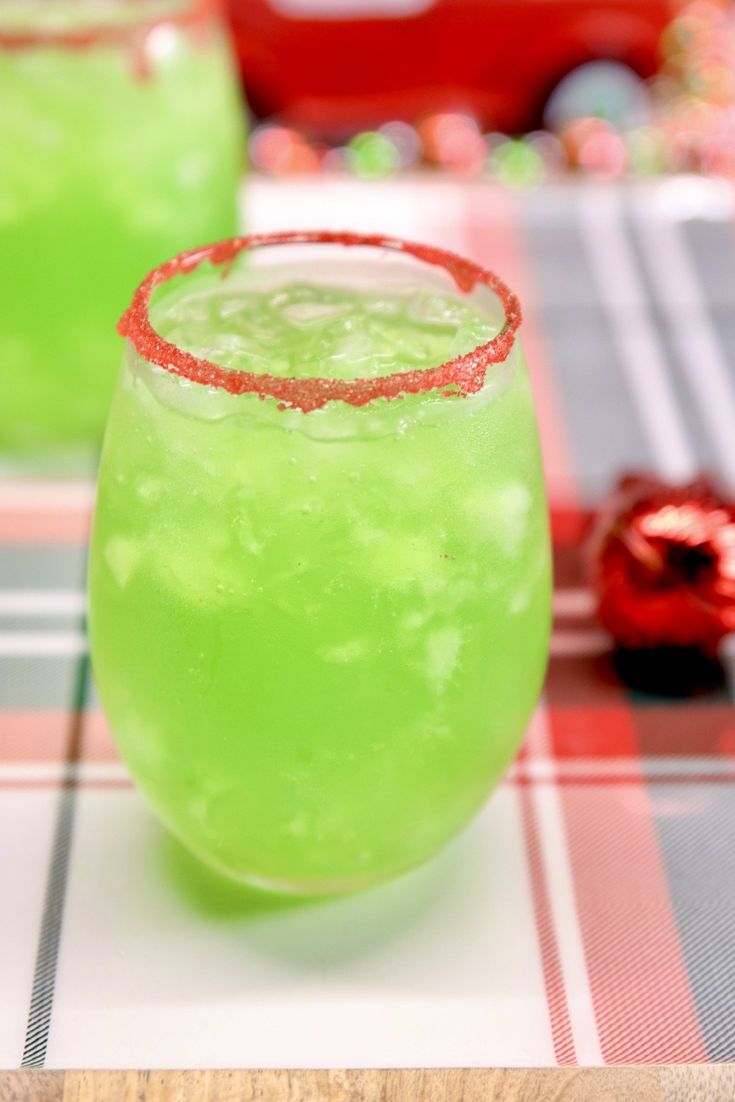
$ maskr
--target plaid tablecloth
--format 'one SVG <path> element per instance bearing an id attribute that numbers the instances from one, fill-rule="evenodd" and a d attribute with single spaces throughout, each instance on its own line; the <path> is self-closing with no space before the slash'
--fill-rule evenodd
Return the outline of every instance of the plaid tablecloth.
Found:
<path id="1" fill-rule="evenodd" d="M 251 184 L 247 201 L 249 225 L 258 228 L 324 226 L 376 229 L 444 244 L 492 265 L 519 291 L 525 306 L 524 336 L 539 407 L 556 547 L 555 627 L 546 691 L 514 770 L 470 829 L 429 866 L 382 888 L 342 900 L 298 905 L 249 896 L 209 878 L 165 836 L 130 783 L 109 739 L 91 684 L 84 632 L 84 560 L 93 486 L 89 476 L 49 480 L 4 468 L 0 485 L 0 1062 L 4 1066 L 274 1066 L 529 1065 L 723 1061 L 735 1058 L 735 716 L 725 688 L 683 702 L 629 692 L 616 677 L 583 580 L 578 543 L 590 510 L 624 467 L 639 466 L 680 479 L 705 466 L 735 487 L 735 384 L 727 363 L 735 351 L 735 254 L 732 193 L 723 185 L 683 179 L 620 190 L 603 185 L 507 194 L 484 185 L 418 179 L 375 185 L 320 180 Z"/>

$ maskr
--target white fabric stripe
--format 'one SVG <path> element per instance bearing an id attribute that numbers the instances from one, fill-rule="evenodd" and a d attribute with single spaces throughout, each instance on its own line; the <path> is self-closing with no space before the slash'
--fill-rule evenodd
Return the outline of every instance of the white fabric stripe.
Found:
<path id="1" fill-rule="evenodd" d="M 25 657 L 30 656 L 47 657 L 78 656 L 87 650 L 87 641 L 84 635 L 77 631 L 8 631 L 0 633 L 0 657 Z M 569 657 L 602 654 L 609 650 L 611 644 L 609 636 L 604 631 L 592 630 L 562 630 L 551 633 L 550 654 L 555 657 Z"/>
<path id="2" fill-rule="evenodd" d="M 535 784 L 531 786 L 531 796 L 536 817 L 553 925 L 560 956 L 561 967 L 577 1058 L 581 1065 L 599 1065 L 604 1063 L 593 1005 L 577 911 L 573 880 L 559 792 L 553 781 L 554 775 L 553 763 L 549 762 L 551 784 L 542 786 Z M 542 745 L 551 746 L 545 702 L 542 701 L 536 711 L 537 741 Z"/>
<path id="3" fill-rule="evenodd" d="M 40 590 L 0 590 L 0 615 L 82 615 L 86 610 L 86 597 L 81 591 L 48 589 Z M 555 591 L 553 598 L 553 610 L 557 616 L 581 617 L 591 615 L 595 607 L 593 591 L 582 588 L 570 588 Z"/>
<path id="4" fill-rule="evenodd" d="M 587 254 L 598 288 L 601 302 L 609 319 L 612 338 L 655 463 L 662 475 L 676 481 L 692 478 L 696 470 L 696 461 L 668 374 L 664 355 L 650 316 L 644 287 L 637 269 L 635 255 L 626 239 L 620 198 L 613 190 L 601 188 L 582 192 L 578 204 L 579 220 Z"/>
<path id="5" fill-rule="evenodd" d="M 533 714 L 526 733 L 525 743 L 529 756 L 524 762 L 524 768 L 532 761 L 536 762 L 540 761 L 549 762 L 552 757 L 552 747 L 549 727 L 546 717 L 544 702 L 540 701 Z"/>
<path id="6" fill-rule="evenodd" d="M 378 232 L 457 249 L 457 239 L 465 211 L 467 189 L 438 177 L 434 180 L 423 179 L 419 189 L 411 178 L 382 181 L 379 202 L 366 202 L 365 182 L 348 177 L 325 177 L 308 185 L 296 178 L 279 180 L 275 188 L 270 181 L 255 179 L 249 182 L 248 221 L 261 232 L 283 229 L 283 210 L 297 211 L 299 229 L 350 229 L 363 232 Z"/>
<path id="7" fill-rule="evenodd" d="M 78 656 L 87 651 L 87 640 L 81 632 L 73 631 L 40 631 L 38 632 L 0 632 L 0 657 L 21 657 L 32 656 L 45 657 Z"/>
<path id="8" fill-rule="evenodd" d="M 263 1067 L 548 1066 L 554 1059 L 516 792 L 500 788 L 467 831 L 432 862 L 376 890 L 256 915 L 245 901 L 220 921 L 182 896 L 182 887 L 161 871 L 161 830 L 135 790 L 126 787 L 112 792 L 80 788 L 47 1063 L 48 1067 Z"/>
<path id="9" fill-rule="evenodd" d="M 86 597 L 82 592 L 71 590 L 48 590 L 0 590 L 0 615 L 55 616 L 75 616 L 84 614 L 86 607 Z"/>
<path id="10" fill-rule="evenodd" d="M 82 481 L 36 482 L 20 480 L 4 479 L 0 481 L 0 510 L 19 510 L 32 512 L 45 510 L 62 511 L 69 509 L 89 509 L 94 505 L 95 490 L 94 481 Z"/>
<path id="11" fill-rule="evenodd" d="M 45 589 L 43 590 L 0 590 L 0 615 L 34 616 L 81 615 L 86 612 L 86 597 L 81 591 Z M 556 616 L 586 618 L 594 613 L 595 603 L 593 591 L 582 588 L 570 588 L 555 591 L 553 595 L 553 611 Z"/>
<path id="12" fill-rule="evenodd" d="M 612 643 L 610 636 L 603 631 L 595 629 L 585 630 L 565 630 L 553 630 L 550 645 L 550 653 L 552 657 L 569 657 L 604 654 L 611 649 Z"/>
<path id="13" fill-rule="evenodd" d="M 649 772 L 666 775 L 698 775 L 731 773 L 735 767 L 735 755 L 723 756 L 674 757 L 578 758 L 565 760 L 531 757 L 516 766 L 514 777 L 524 775 L 532 780 L 545 781 L 562 778 L 571 779 L 588 775 L 626 777 L 634 780 Z"/>
<path id="14" fill-rule="evenodd" d="M 638 181 L 628 189 L 628 193 L 647 197 L 663 216 L 675 221 L 699 219 L 725 223 L 731 221 L 735 212 L 735 191 L 731 182 L 725 178 L 709 177 L 693 174 L 678 174 L 665 178 Z"/>
<path id="15" fill-rule="evenodd" d="M 693 401 L 698 407 L 716 451 L 719 468 L 731 488 L 735 490 L 735 393 L 724 352 L 709 316 L 679 224 L 658 216 L 648 203 L 639 200 L 634 206 L 635 223 L 641 242 L 654 294 L 663 312 L 672 335 L 678 359 Z"/>
<path id="16" fill-rule="evenodd" d="M 86 610 L 86 597 L 81 591 L 48 589 L 40 590 L 24 590 L 0 589 L 0 615 L 82 615 Z M 557 589 L 553 595 L 553 610 L 556 616 L 582 617 L 591 615 L 594 611 L 595 604 L 593 591 L 583 588 Z"/>
<path id="17" fill-rule="evenodd" d="M 0 762 L 0 782 L 25 782 L 30 783 L 59 782 L 63 779 L 72 779 L 80 783 L 87 782 L 124 781 L 129 779 L 130 775 L 124 765 L 120 761 L 102 762 L 84 762 L 72 764 L 61 761 L 52 761 Z"/>
<path id="18" fill-rule="evenodd" d="M 553 594 L 553 611 L 556 616 L 580 617 L 589 616 L 595 611 L 595 596 L 591 589 L 579 588 L 556 589 Z"/>
<path id="19" fill-rule="evenodd" d="M 658 776 L 702 776 L 732 773 L 735 768 L 735 755 L 723 756 L 623 758 L 580 758 L 559 762 L 546 757 L 529 757 L 521 763 L 515 763 L 507 772 L 507 780 L 512 783 L 522 777 L 542 784 L 590 776 L 630 778 L 631 783 L 652 772 Z M 72 777 L 80 783 L 118 782 L 129 779 L 129 774 L 122 762 L 83 762 L 71 766 L 60 761 L 0 761 L 0 782 L 23 782 L 29 784 L 60 781 L 64 777 Z"/>

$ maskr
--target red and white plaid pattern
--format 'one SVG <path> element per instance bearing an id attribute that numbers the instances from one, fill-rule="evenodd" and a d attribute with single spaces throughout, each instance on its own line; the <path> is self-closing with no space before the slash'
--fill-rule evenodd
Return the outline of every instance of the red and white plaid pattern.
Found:
<path id="1" fill-rule="evenodd" d="M 0 481 L 0 1051 L 3 1066 L 286 1066 L 525 1065 L 680 1062 L 732 1059 L 735 1055 L 733 907 L 735 874 L 735 713 L 725 691 L 681 702 L 632 695 L 617 679 L 585 585 L 579 548 L 594 502 L 623 461 L 621 439 L 664 475 L 683 478 L 705 463 L 735 484 L 735 388 L 726 357 L 735 348 L 735 333 L 721 320 L 719 273 L 732 263 L 731 197 L 715 184 L 674 181 L 625 192 L 571 187 L 515 196 L 484 185 L 417 179 L 374 187 L 354 181 L 253 182 L 249 192 L 249 225 L 262 230 L 293 225 L 380 230 L 451 247 L 492 265 L 520 295 L 525 313 L 523 336 L 537 398 L 551 504 L 556 560 L 555 620 L 547 687 L 516 763 L 475 824 L 437 860 L 406 878 L 360 896 L 297 907 L 249 897 L 211 878 L 164 836 L 130 783 L 92 694 L 84 634 L 83 560 L 94 487 L 89 480 L 43 482 L 13 471 Z M 713 261 L 711 230 L 719 235 L 722 264 Z"/>

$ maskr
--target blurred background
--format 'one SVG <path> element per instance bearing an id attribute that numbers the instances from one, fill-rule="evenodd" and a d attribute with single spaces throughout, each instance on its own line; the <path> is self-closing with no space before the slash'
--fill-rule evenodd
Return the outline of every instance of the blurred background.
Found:
<path id="1" fill-rule="evenodd" d="M 364 178 L 387 177 L 415 167 L 440 169 L 466 177 L 492 178 L 514 187 L 533 186 L 569 173 L 607 179 L 677 172 L 735 174 L 735 13 L 725 0 L 429 0 L 229 0 L 230 16 L 241 72 L 254 122 L 249 144 L 250 160 L 259 171 L 277 176 L 298 173 L 351 173 Z"/>

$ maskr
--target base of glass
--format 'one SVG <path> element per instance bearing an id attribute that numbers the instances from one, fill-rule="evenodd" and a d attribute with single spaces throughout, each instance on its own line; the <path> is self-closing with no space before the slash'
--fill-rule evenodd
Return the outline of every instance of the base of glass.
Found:
<path id="1" fill-rule="evenodd" d="M 334 880 L 292 881 L 247 874 L 239 874 L 209 859 L 204 860 L 200 855 L 196 855 L 199 860 L 203 860 L 205 864 L 232 882 L 253 890 L 277 896 L 302 897 L 316 897 L 349 894 L 375 886 L 395 878 L 410 870 L 401 870 L 381 876 L 363 877 L 345 880 Z"/>
<path id="2" fill-rule="evenodd" d="M 350 894 L 386 883 L 396 879 L 431 860 L 434 854 L 430 852 L 420 859 L 384 873 L 373 873 L 355 877 L 293 880 L 264 876 L 249 872 L 240 872 L 232 869 L 209 853 L 205 854 L 172 831 L 172 835 L 193 860 L 200 864 L 203 870 L 207 870 L 233 885 L 274 897 L 303 898 L 315 898 Z"/>

